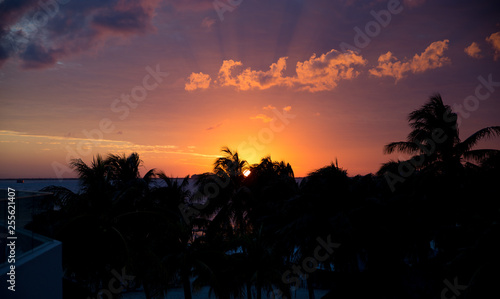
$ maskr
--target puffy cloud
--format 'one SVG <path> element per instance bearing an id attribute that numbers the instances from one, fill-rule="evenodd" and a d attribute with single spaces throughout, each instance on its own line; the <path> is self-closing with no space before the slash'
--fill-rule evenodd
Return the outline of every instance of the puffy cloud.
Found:
<path id="1" fill-rule="evenodd" d="M 378 59 L 378 67 L 369 70 L 370 74 L 374 75 L 378 77 L 387 76 L 393 76 L 398 80 L 402 78 L 404 73 L 410 70 L 410 62 L 403 63 L 393 56 L 392 52 L 389 51 L 385 54 L 381 55 Z"/>
<path id="2" fill-rule="evenodd" d="M 334 89 L 340 80 L 351 79 L 355 78 L 360 73 L 354 70 L 353 66 L 358 65 L 365 65 L 366 61 L 359 55 L 351 51 L 343 53 L 333 49 L 332 50 L 318 57 L 314 53 L 309 60 L 302 62 L 298 62 L 296 67 L 297 77 L 292 79 L 296 84 L 302 86 L 301 88 L 312 92 L 330 90 Z"/>
<path id="3" fill-rule="evenodd" d="M 53 65 L 60 59 L 64 57 L 101 46 L 111 38 L 126 38 L 155 31 L 152 21 L 155 14 L 155 10 L 161 0 L 144 0 L 138 1 L 116 0 L 102 0 L 70 1 L 66 3 L 60 3 L 54 0 L 48 1 L 25 0 L 21 1 L 6 1 L 0 2 L 0 60 L 0 66 L 10 58 L 18 58 L 22 67 L 28 69 L 49 67 Z"/>
<path id="4" fill-rule="evenodd" d="M 286 68 L 286 57 L 282 57 L 275 63 L 271 65 L 268 71 L 261 71 L 253 70 L 249 68 L 245 69 L 237 75 L 233 76 L 232 71 L 243 64 L 241 62 L 230 60 L 225 60 L 219 71 L 219 84 L 222 86 L 233 86 L 240 90 L 248 90 L 253 88 L 262 89 L 267 89 L 274 86 L 286 85 L 290 85 L 289 79 L 287 77 L 283 77 L 283 72 Z"/>
<path id="5" fill-rule="evenodd" d="M 449 40 L 445 39 L 447 40 L 433 42 L 432 44 L 428 46 L 424 52 L 420 55 L 415 55 L 412 61 L 411 65 L 411 69 L 413 73 L 418 73 L 426 71 L 426 70 L 438 68 L 450 62 L 450 59 L 447 57 L 443 57 L 444 51 L 448 49 Z"/>
<path id="6" fill-rule="evenodd" d="M 286 69 L 286 63 L 287 57 L 280 57 L 277 62 L 272 64 L 267 71 L 253 70 L 250 68 L 242 69 L 243 64 L 239 61 L 229 60 L 224 60 L 218 74 L 217 84 L 220 86 L 232 86 L 239 90 L 266 89 L 276 86 L 296 87 L 302 90 L 313 92 L 331 90 L 335 88 L 340 80 L 346 80 L 355 78 L 360 72 L 354 70 L 354 66 L 365 65 L 366 61 L 359 55 L 351 51 L 344 53 L 334 50 L 329 51 L 329 52 L 318 57 L 314 54 L 307 60 L 303 62 L 298 62 L 296 66 L 296 77 L 284 76 L 283 74 Z"/>
<path id="7" fill-rule="evenodd" d="M 238 86 L 238 83 L 236 79 L 232 78 L 231 74 L 233 69 L 239 66 L 242 66 L 242 63 L 238 61 L 230 60 L 224 60 L 222 65 L 220 69 L 219 70 L 219 84 L 223 86 Z"/>
<path id="8" fill-rule="evenodd" d="M 202 72 L 198 73 L 192 73 L 189 77 L 189 83 L 185 83 L 185 90 L 190 91 L 198 89 L 205 89 L 209 88 L 211 80 L 210 76 L 208 74 L 204 74 Z"/>
<path id="9" fill-rule="evenodd" d="M 282 109 L 287 112 L 291 111 L 292 107 L 291 106 L 287 106 Z"/>
<path id="10" fill-rule="evenodd" d="M 486 39 L 487 42 L 491 43 L 492 46 L 495 51 L 495 58 L 494 56 L 495 61 L 499 59 L 500 57 L 500 32 L 497 32 L 492 34 L 488 37 Z"/>
<path id="11" fill-rule="evenodd" d="M 420 73 L 432 69 L 441 67 L 450 62 L 450 58 L 443 56 L 448 47 L 449 40 L 447 40 L 433 42 L 419 55 L 417 54 L 410 60 L 403 62 L 396 58 L 390 51 L 382 55 L 378 59 L 378 65 L 374 68 L 370 69 L 369 73 L 377 77 L 388 76 L 395 77 L 397 81 L 403 78 L 405 73 L 409 72 L 416 73 Z"/>
<path id="12" fill-rule="evenodd" d="M 478 44 L 475 42 L 471 42 L 473 43 L 464 49 L 464 50 L 466 54 L 473 58 L 479 58 L 482 56 L 479 54 L 481 51 Z"/>

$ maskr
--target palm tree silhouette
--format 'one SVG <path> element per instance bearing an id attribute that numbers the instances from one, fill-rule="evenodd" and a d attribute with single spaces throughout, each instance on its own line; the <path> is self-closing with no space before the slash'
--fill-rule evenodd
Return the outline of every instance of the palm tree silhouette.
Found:
<path id="1" fill-rule="evenodd" d="M 265 234 L 275 232 L 276 228 L 280 223 L 280 212 L 287 201 L 298 193 L 298 186 L 295 180 L 293 169 L 289 164 L 284 162 L 272 161 L 271 157 L 268 156 L 261 159 L 261 163 L 252 165 L 250 174 L 246 179 L 246 184 L 251 192 L 252 199 L 247 207 L 248 219 L 253 227 L 257 227 L 264 226 Z"/>
<path id="2" fill-rule="evenodd" d="M 180 181 L 169 177 L 162 172 L 157 175 L 166 185 L 153 189 L 152 196 L 155 208 L 159 210 L 163 215 L 165 227 L 162 238 L 166 243 L 165 252 L 160 253 L 162 266 L 165 270 L 165 276 L 171 279 L 179 275 L 184 291 L 184 295 L 186 299 L 192 298 L 190 280 L 192 268 L 199 262 L 197 255 L 197 246 L 194 247 L 193 222 L 186 222 L 182 216 L 178 208 L 179 204 L 184 204 L 188 202 L 192 192 L 188 189 L 189 179 L 188 175 Z"/>
<path id="3" fill-rule="evenodd" d="M 80 182 L 81 188 L 79 193 L 75 193 L 68 189 L 56 186 L 50 186 L 41 190 L 54 193 L 55 204 L 60 207 L 61 220 L 55 225 L 55 237 L 63 242 L 65 251 L 72 254 L 64 254 L 64 263 L 67 277 L 75 277 L 82 282 L 93 292 L 97 292 L 99 286 L 109 281 L 112 269 L 120 269 L 125 265 L 134 265 L 133 259 L 135 243 L 133 236 L 138 234 L 137 230 L 142 230 L 139 224 L 148 219 L 141 214 L 145 211 L 139 211 L 149 191 L 149 183 L 154 175 L 154 170 L 148 171 L 144 177 L 140 178 L 139 167 L 141 163 L 138 154 L 134 153 L 128 156 L 109 155 L 106 160 L 100 155 L 95 156 L 89 166 L 80 159 L 72 160 L 70 166 L 77 172 Z M 100 244 L 99 249 L 91 244 Z"/>
<path id="4" fill-rule="evenodd" d="M 113 180 L 113 182 L 117 189 L 126 189 L 131 186 L 138 184 L 142 185 L 150 183 L 152 178 L 155 176 L 155 169 L 149 170 L 141 179 L 140 174 L 140 168 L 142 164 L 142 161 L 137 153 L 132 153 L 128 157 L 124 155 L 126 154 L 120 155 L 112 154 L 108 155 L 107 162 L 111 169 L 111 173 Z"/>
<path id="5" fill-rule="evenodd" d="M 290 288 L 282 279 L 281 275 L 287 270 L 283 261 L 294 250 L 279 240 L 283 237 L 276 232 L 282 226 L 283 212 L 288 200 L 298 193 L 298 186 L 295 180 L 292 167 L 283 161 L 273 161 L 269 155 L 261 159 L 261 163 L 252 165 L 250 174 L 245 180 L 245 185 L 249 188 L 251 199 L 245 207 L 247 212 L 247 218 L 252 228 L 252 232 L 240 238 L 243 252 L 242 254 L 247 284 L 247 298 L 252 298 L 251 291 L 253 284 L 257 292 L 257 298 L 261 298 L 262 289 L 269 293 L 274 289 L 282 292 L 285 296 L 289 296 Z"/>
<path id="6" fill-rule="evenodd" d="M 212 173 L 206 173 L 201 175 L 196 183 L 201 194 L 206 194 L 208 189 L 214 191 L 209 197 L 206 206 L 202 209 L 201 214 L 207 217 L 213 217 L 207 230 L 208 235 L 213 233 L 218 234 L 222 233 L 231 236 L 245 234 L 250 228 L 247 222 L 246 206 L 248 202 L 249 194 L 249 190 L 243 183 L 245 177 L 243 173 L 248 167 L 247 161 L 240 158 L 237 152 L 233 152 L 225 146 L 222 150 L 224 156 L 216 159 Z M 215 190 L 209 189 L 215 186 Z"/>
<path id="7" fill-rule="evenodd" d="M 480 140 L 500 135 L 500 126 L 492 126 L 481 129 L 462 141 L 459 137 L 458 120 L 457 114 L 453 112 L 450 106 L 444 104 L 440 94 L 435 94 L 421 107 L 409 114 L 408 119 L 412 131 L 408 134 L 407 141 L 391 142 L 384 147 L 384 151 L 387 155 L 397 151 L 413 156 L 407 162 L 417 169 L 425 169 L 435 171 L 441 173 L 452 173 L 463 168 L 465 162 L 470 161 L 480 163 L 485 159 L 493 155 L 498 154 L 499 150 L 487 149 L 473 150 L 473 148 Z M 392 161 L 383 165 L 378 174 L 380 174 L 388 170 L 395 170 L 398 162 Z"/>
<path id="8" fill-rule="evenodd" d="M 111 169 L 107 161 L 97 154 L 89 166 L 80 159 L 72 160 L 70 165 L 78 174 L 82 190 L 77 194 L 63 187 L 50 186 L 41 190 L 53 193 L 56 198 L 56 204 L 60 207 L 61 219 L 55 226 L 55 238 L 62 241 L 64 245 L 64 251 L 71 254 L 63 254 L 63 261 L 66 277 L 74 277 L 85 285 L 92 292 L 97 292 L 99 285 L 107 281 L 109 272 L 105 265 L 111 265 L 115 268 L 124 263 L 128 258 L 129 249 L 126 239 L 117 225 L 112 200 L 115 190 L 112 185 Z M 94 246 L 96 241 L 105 250 L 98 249 Z"/>
<path id="9" fill-rule="evenodd" d="M 282 227 L 279 231 L 283 242 L 288 244 L 291 251 L 291 261 L 298 263 L 302 262 L 305 258 L 313 256 L 318 236 L 325 240 L 330 234 L 336 241 L 345 236 L 344 230 L 349 226 L 346 214 L 349 201 L 349 179 L 347 175 L 347 171 L 341 168 L 336 164 L 332 164 L 312 172 L 301 181 L 299 194 L 289 199 L 286 206 L 287 217 L 283 222 Z M 354 264 L 350 251 L 344 256 L 338 256 L 339 250 L 336 253 L 320 263 L 328 269 L 333 264 L 336 271 L 344 271 L 348 268 L 352 268 Z M 315 299 L 313 275 L 303 271 L 304 275 L 299 278 L 306 280 L 310 299 Z M 347 242 L 341 242 L 344 248 Z"/>
<path id="10" fill-rule="evenodd" d="M 251 287 L 255 284 L 256 292 L 256 298 L 261 299 L 263 289 L 267 293 L 271 292 L 274 287 L 278 289 L 284 294 L 289 295 L 289 286 L 283 282 L 282 275 L 286 270 L 282 261 L 283 256 L 279 246 L 279 242 L 263 234 L 263 229 L 262 225 L 259 229 L 255 230 L 250 234 L 243 236 L 238 240 L 242 247 L 241 260 L 241 265 L 243 269 L 244 275 L 247 285 L 247 298 L 252 299 Z"/>

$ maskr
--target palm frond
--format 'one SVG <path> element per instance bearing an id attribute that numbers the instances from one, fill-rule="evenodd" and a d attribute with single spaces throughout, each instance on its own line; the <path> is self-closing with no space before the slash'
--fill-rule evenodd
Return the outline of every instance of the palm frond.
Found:
<path id="1" fill-rule="evenodd" d="M 476 150 L 468 151 L 463 154 L 463 158 L 466 160 L 472 161 L 478 163 L 480 163 L 489 158 L 493 156 L 498 155 L 500 154 L 500 150 L 488 149 L 479 149 L 481 150 Z"/>
<path id="2" fill-rule="evenodd" d="M 224 148 L 223 146 L 221 150 L 224 154 L 225 153 L 229 156 L 233 156 L 233 154 L 229 148 L 228 146 L 224 146 Z"/>
<path id="3" fill-rule="evenodd" d="M 458 145 L 458 148 L 461 153 L 464 153 L 471 150 L 472 147 L 476 145 L 479 141 L 485 138 L 489 138 L 497 136 L 500 136 L 500 126 L 490 126 L 492 127 L 487 127 L 480 130 L 476 132 L 469 137 Z"/>
<path id="4" fill-rule="evenodd" d="M 154 169 L 150 169 L 143 177 L 144 180 L 148 183 L 150 183 L 153 178 L 157 175 L 157 173 L 156 169 L 152 168 Z"/>
<path id="5" fill-rule="evenodd" d="M 43 188 L 39 191 L 52 193 L 56 200 L 54 204 L 62 206 L 60 207 L 65 207 L 71 203 L 77 201 L 78 197 L 79 198 L 78 194 L 76 194 L 72 191 L 66 188 L 58 186 L 51 185 Z"/>
<path id="6" fill-rule="evenodd" d="M 172 181 L 170 177 L 166 175 L 163 171 L 161 171 L 157 174 L 158 176 L 158 177 L 164 181 L 168 187 L 171 187 L 172 185 Z"/>
<path id="7" fill-rule="evenodd" d="M 450 109 L 450 107 L 444 104 L 441 96 L 439 93 L 432 95 L 426 103 L 418 109 L 410 113 L 408 117 L 408 121 L 410 122 L 427 121 L 425 120 L 436 118 L 436 112 L 444 112 L 448 109 Z M 439 117 L 442 115 L 438 116 Z"/>
<path id="8" fill-rule="evenodd" d="M 409 142 L 401 141 L 399 142 L 394 142 L 387 144 L 384 148 L 384 153 L 386 154 L 390 154 L 396 151 L 403 152 L 401 153 L 413 154 L 421 152 L 419 147 L 416 143 L 412 142 Z"/>
<path id="9" fill-rule="evenodd" d="M 408 136 L 408 142 L 422 142 L 427 139 L 431 139 L 432 138 L 431 134 L 432 130 L 431 128 L 427 128 L 423 129 L 424 128 L 418 128 L 420 129 L 415 129 L 410 132 Z"/>
<path id="10" fill-rule="evenodd" d="M 398 168 L 400 161 L 389 160 L 391 161 L 382 164 L 380 168 L 377 172 L 376 174 L 379 176 L 383 175 L 388 172 L 397 173 L 398 173 Z"/>
<path id="11" fill-rule="evenodd" d="M 70 162 L 70 164 L 71 168 L 75 170 L 79 175 L 81 177 L 86 177 L 89 173 L 90 167 L 81 159 L 72 159 Z M 98 160 L 100 156 L 98 154 L 97 158 Z"/>

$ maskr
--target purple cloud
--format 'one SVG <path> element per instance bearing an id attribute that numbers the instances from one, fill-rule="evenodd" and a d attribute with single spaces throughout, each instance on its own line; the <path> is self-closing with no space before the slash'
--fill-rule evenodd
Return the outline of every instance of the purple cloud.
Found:
<path id="1" fill-rule="evenodd" d="M 49 67 L 56 63 L 61 58 L 100 46 L 108 39 L 114 37 L 126 38 L 155 31 L 152 20 L 160 0 L 145 0 L 137 1 L 115 0 L 89 0 L 85 1 L 55 0 L 38 1 L 28 0 L 6 0 L 0 4 L 0 66 L 11 58 L 18 58 L 22 67 L 26 69 L 35 69 Z"/>

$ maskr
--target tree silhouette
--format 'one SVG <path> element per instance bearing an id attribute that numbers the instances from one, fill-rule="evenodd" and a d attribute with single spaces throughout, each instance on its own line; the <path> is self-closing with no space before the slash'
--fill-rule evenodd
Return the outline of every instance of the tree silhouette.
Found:
<path id="1" fill-rule="evenodd" d="M 59 208 L 59 221 L 54 224 L 53 237 L 62 241 L 64 245 L 63 252 L 63 262 L 65 269 L 65 276 L 70 279 L 76 279 L 84 284 L 90 292 L 95 294 L 101 286 L 108 282 L 112 274 L 111 270 L 133 265 L 134 247 L 134 241 L 131 237 L 147 225 L 143 216 L 138 209 L 149 192 L 149 183 L 154 174 L 154 170 L 148 171 L 145 176 L 141 178 L 139 172 L 140 160 L 138 154 L 134 153 L 129 156 L 110 155 L 106 160 L 99 155 L 95 156 L 89 166 L 80 159 L 72 160 L 70 166 L 77 172 L 81 187 L 80 192 L 74 193 L 68 189 L 56 186 L 50 186 L 41 190 L 53 193 L 55 198 L 54 204 Z"/>
<path id="2" fill-rule="evenodd" d="M 409 114 L 408 119 L 412 131 L 408 135 L 406 141 L 393 142 L 388 144 L 384 147 L 384 152 L 388 155 L 397 151 L 413 156 L 407 161 L 391 161 L 383 165 L 379 171 L 379 175 L 389 170 L 394 173 L 397 169 L 401 170 L 401 162 L 407 163 L 405 167 L 412 168 L 407 172 L 412 172 L 412 169 L 425 170 L 438 174 L 451 174 L 461 171 L 469 161 L 479 163 L 494 155 L 498 155 L 499 150 L 487 149 L 483 149 L 473 150 L 474 146 L 483 139 L 500 135 L 500 126 L 492 126 L 481 129 L 462 141 L 459 137 L 458 118 L 457 114 L 453 112 L 450 106 L 444 104 L 441 95 L 437 94 L 430 97 L 429 99 L 423 106 Z"/>
<path id="3" fill-rule="evenodd" d="M 245 234 L 249 230 L 247 218 L 246 207 L 249 197 L 249 189 L 242 183 L 245 179 L 243 172 L 247 169 L 248 165 L 247 161 L 241 160 L 237 152 L 233 152 L 225 146 L 222 150 L 224 156 L 216 159 L 212 173 L 206 173 L 201 175 L 197 181 L 199 190 L 199 194 L 209 194 L 206 206 L 202 209 L 201 214 L 208 217 L 213 217 L 207 229 L 207 235 L 218 234 L 224 234 L 228 236 Z"/>
<path id="4" fill-rule="evenodd" d="M 457 115 L 436 95 L 408 116 L 411 130 L 406 141 L 389 143 L 385 148 L 386 153 L 401 152 L 411 155 L 410 160 L 385 163 L 379 172 L 401 172 L 401 166 L 414 168 L 414 173 L 397 192 L 389 193 L 382 176 L 370 175 L 349 177 L 346 171 L 334 163 L 313 171 L 298 184 L 290 164 L 265 157 L 258 164 L 250 165 L 235 152 L 226 147 L 222 148 L 222 156 L 215 160 L 212 172 L 199 175 L 194 184 L 195 190 L 190 189 L 190 177 L 175 179 L 153 169 L 140 176 L 142 164 L 138 154 L 97 156 L 88 165 L 79 159 L 70 162 L 80 178 L 81 189 L 77 194 L 63 187 L 49 186 L 42 191 L 53 192 L 52 210 L 37 216 L 31 226 L 63 242 L 63 262 L 66 280 L 76 282 L 84 291 L 64 294 L 72 298 L 86 298 L 93 295 L 111 280 L 114 269 L 120 270 L 126 265 L 127 273 L 135 275 L 134 286 L 142 285 L 146 299 L 164 297 L 172 287 L 182 287 L 186 299 L 202 287 L 210 287 L 209 294 L 221 299 L 262 297 L 264 291 L 291 297 L 291 287 L 301 287 L 300 279 L 306 279 L 309 298 L 314 298 L 317 287 L 328 287 L 332 291 L 323 298 L 362 297 L 393 298 L 439 298 L 444 287 L 443 278 L 452 281 L 455 277 L 471 286 L 462 293 L 464 298 L 482 296 L 493 289 L 492 282 L 499 277 L 494 270 L 500 263 L 497 257 L 500 215 L 499 184 L 500 150 L 474 148 L 480 140 L 500 135 L 500 126 L 483 128 L 462 141 L 459 136 Z M 188 219 L 181 207 L 197 208 Z M 311 260 L 319 250 L 323 253 L 321 260 Z M 332 242 L 340 245 L 331 251 Z"/>

